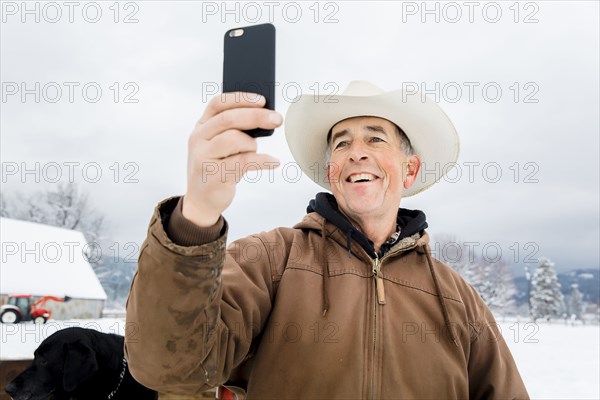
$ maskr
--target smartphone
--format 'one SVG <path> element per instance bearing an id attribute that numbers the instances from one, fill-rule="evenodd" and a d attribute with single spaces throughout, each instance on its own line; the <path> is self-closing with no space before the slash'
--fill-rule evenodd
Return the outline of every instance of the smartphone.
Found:
<path id="1" fill-rule="evenodd" d="M 232 29 L 226 32 L 224 38 L 223 93 L 238 91 L 262 94 L 266 99 L 265 107 L 274 111 L 275 105 L 275 27 L 269 23 Z M 258 129 L 244 131 L 252 137 L 268 136 L 273 134 L 273 130 Z"/>

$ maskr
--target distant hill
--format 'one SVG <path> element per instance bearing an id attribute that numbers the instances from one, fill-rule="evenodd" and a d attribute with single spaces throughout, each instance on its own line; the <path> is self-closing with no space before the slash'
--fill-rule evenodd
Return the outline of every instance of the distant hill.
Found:
<path id="1" fill-rule="evenodd" d="M 579 284 L 579 289 L 583 295 L 583 299 L 585 302 L 597 304 L 600 300 L 600 270 L 596 269 L 577 269 L 567 272 L 562 272 L 557 274 L 563 295 L 566 297 L 571 293 L 571 284 Z M 518 291 L 517 298 L 517 304 L 520 305 L 527 302 L 527 281 L 524 276 L 515 277 L 515 283 Z"/>

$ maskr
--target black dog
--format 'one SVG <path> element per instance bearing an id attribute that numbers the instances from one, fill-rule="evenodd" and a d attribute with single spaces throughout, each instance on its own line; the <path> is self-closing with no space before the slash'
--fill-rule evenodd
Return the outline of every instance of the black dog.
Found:
<path id="1" fill-rule="evenodd" d="M 28 368 L 5 387 L 5 391 L 15 400 L 98 400 L 103 399 L 120 400 L 157 400 L 158 394 L 136 382 L 130 374 L 124 356 L 124 337 L 117 335 L 103 333 L 90 329 L 72 327 L 61 330 L 53 334 L 43 341 L 34 353 L 34 360 Z"/>

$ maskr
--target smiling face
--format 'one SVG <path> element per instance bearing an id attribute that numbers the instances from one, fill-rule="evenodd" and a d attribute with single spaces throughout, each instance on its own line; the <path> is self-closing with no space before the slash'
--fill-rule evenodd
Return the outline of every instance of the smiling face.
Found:
<path id="1" fill-rule="evenodd" d="M 327 170 L 331 190 L 337 201 L 340 210 L 351 219 L 361 224 L 366 221 L 395 221 L 397 213 L 404 190 L 410 188 L 414 182 L 420 165 L 418 157 L 414 155 L 406 155 L 396 126 L 388 120 L 376 117 L 355 117 L 338 122 L 332 129 L 330 141 L 330 157 Z"/>

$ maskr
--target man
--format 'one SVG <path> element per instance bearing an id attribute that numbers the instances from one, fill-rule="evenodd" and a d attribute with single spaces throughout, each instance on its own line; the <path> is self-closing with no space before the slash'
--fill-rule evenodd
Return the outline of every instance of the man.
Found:
<path id="1" fill-rule="evenodd" d="M 332 104 L 306 95 L 290 106 L 286 119 L 286 137 L 293 155 L 303 171 L 333 194 L 319 193 L 309 204 L 305 218 L 292 228 L 280 228 L 238 240 L 225 251 L 227 224 L 220 215 L 233 200 L 236 180 L 221 180 L 220 174 L 203 175 L 203 168 L 210 163 L 228 171 L 250 168 L 272 168 L 277 162 L 270 156 L 256 153 L 256 141 L 240 130 L 259 127 L 269 129 L 281 125 L 280 115 L 260 107 L 265 103 L 234 93 L 212 100 L 189 139 L 188 190 L 183 198 L 171 198 L 159 204 L 151 221 L 147 240 L 142 248 L 127 307 L 128 332 L 126 346 L 131 374 L 146 386 L 162 391 L 195 393 L 224 384 L 240 398 L 385 398 L 528 398 L 526 390 L 491 313 L 476 292 L 458 274 L 430 256 L 424 212 L 399 208 L 402 197 L 413 195 L 431 186 L 439 177 L 420 175 L 421 166 L 455 162 L 458 155 L 458 138 L 452 124 L 435 102 L 407 99 L 401 91 L 385 92 L 366 82 L 353 82 Z M 327 160 L 325 174 L 317 167 Z"/>

